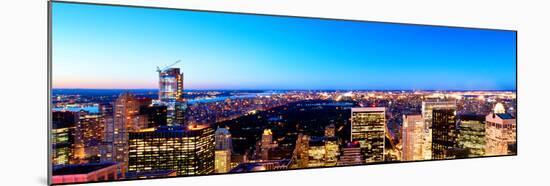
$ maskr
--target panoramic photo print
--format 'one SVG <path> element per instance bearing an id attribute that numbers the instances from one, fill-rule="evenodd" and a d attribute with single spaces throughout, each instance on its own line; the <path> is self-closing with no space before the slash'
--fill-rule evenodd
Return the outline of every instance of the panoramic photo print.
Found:
<path id="1" fill-rule="evenodd" d="M 50 33 L 51 50 L 50 129 L 50 184 L 95 182 L 313 168 L 517 155 L 516 31 L 325 19 L 184 10 L 56 2 L 52 2 Z"/>

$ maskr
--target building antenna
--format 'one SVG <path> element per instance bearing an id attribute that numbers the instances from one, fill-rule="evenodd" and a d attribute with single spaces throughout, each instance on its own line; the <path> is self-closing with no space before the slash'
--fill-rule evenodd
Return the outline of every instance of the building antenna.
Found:
<path id="1" fill-rule="evenodd" d="M 177 61 L 170 65 L 166 66 L 161 69 L 161 68 L 157 66 L 157 72 L 161 73 L 163 71 L 181 62 L 181 60 L 177 60 Z"/>

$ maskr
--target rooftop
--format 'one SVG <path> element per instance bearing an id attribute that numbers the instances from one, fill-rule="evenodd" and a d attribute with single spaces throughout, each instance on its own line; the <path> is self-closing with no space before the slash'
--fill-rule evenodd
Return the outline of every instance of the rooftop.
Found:
<path id="1" fill-rule="evenodd" d="M 322 137 L 320 136 L 310 136 L 309 142 L 309 146 L 323 146 L 325 145 L 325 141 L 326 139 L 323 135 Z"/>
<path id="2" fill-rule="evenodd" d="M 384 107 L 354 107 L 353 109 L 352 107 L 352 112 L 383 112 L 387 109 Z"/>
<path id="3" fill-rule="evenodd" d="M 515 119 L 515 117 L 514 117 L 510 114 L 506 113 L 502 113 L 500 114 L 496 114 L 499 118 L 504 119 Z"/>
<path id="4" fill-rule="evenodd" d="M 230 133 L 228 129 L 229 128 L 223 127 L 218 127 L 215 132 L 217 136 L 218 135 L 230 135 Z"/>
<path id="5" fill-rule="evenodd" d="M 459 120 L 470 120 L 481 121 L 485 120 L 485 115 L 471 114 L 464 114 L 457 116 L 461 119 Z"/>
<path id="6" fill-rule="evenodd" d="M 264 129 L 263 134 L 264 135 L 272 135 L 272 133 L 271 129 Z"/>
<path id="7" fill-rule="evenodd" d="M 185 127 L 183 126 L 159 126 L 155 128 L 145 128 L 140 130 L 139 132 L 148 132 L 165 131 L 172 131 L 177 132 L 188 131 L 192 131 L 204 129 L 210 127 L 207 125 L 189 125 Z"/>
<path id="8" fill-rule="evenodd" d="M 417 119 L 422 119 L 422 115 L 420 114 L 404 114 L 404 118 Z"/>
<path id="9" fill-rule="evenodd" d="M 118 164 L 115 162 L 105 162 L 103 163 L 95 163 L 81 164 L 61 165 L 54 166 L 53 169 L 52 175 L 56 176 L 57 175 L 63 175 L 82 174 L 86 174 L 102 169 Z"/>

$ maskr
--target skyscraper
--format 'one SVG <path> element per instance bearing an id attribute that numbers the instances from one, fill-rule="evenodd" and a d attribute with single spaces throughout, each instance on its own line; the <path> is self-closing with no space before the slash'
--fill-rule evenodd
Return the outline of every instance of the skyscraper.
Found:
<path id="1" fill-rule="evenodd" d="M 223 127 L 219 127 L 215 132 L 215 141 L 216 149 L 219 150 L 232 150 L 232 140 L 231 135 L 228 128 Z"/>
<path id="2" fill-rule="evenodd" d="M 162 126 L 155 128 L 144 129 L 129 133 L 129 161 L 128 172 L 156 171 L 175 170 L 178 176 L 187 175 L 200 175 L 209 174 L 214 172 L 215 155 L 215 142 L 214 131 L 211 127 L 204 125 L 189 125 L 188 127 L 178 126 Z"/>
<path id="3" fill-rule="evenodd" d="M 228 172 L 231 168 L 232 143 L 232 140 L 231 135 L 228 129 L 227 128 L 219 127 L 215 132 L 215 172 L 218 173 L 224 173 Z"/>
<path id="4" fill-rule="evenodd" d="M 497 104 L 493 112 L 489 114 L 485 117 L 486 122 L 485 126 L 486 142 L 485 150 L 485 154 L 489 156 L 500 155 L 507 155 L 509 149 L 507 148 L 511 145 L 516 144 L 516 118 L 509 113 L 505 113 L 503 108 Z"/>
<path id="5" fill-rule="evenodd" d="M 128 133 L 131 132 L 140 130 L 143 126 L 139 126 L 137 121 L 139 113 L 139 103 L 132 94 L 128 93 L 122 93 L 117 99 L 114 106 L 114 112 L 113 141 L 113 161 L 120 162 L 124 165 L 121 165 L 126 168 L 128 164 Z"/>
<path id="6" fill-rule="evenodd" d="M 178 68 L 170 68 L 163 70 L 159 70 L 159 92 L 158 96 L 160 101 L 169 103 L 170 102 L 174 102 L 179 99 L 183 98 L 183 73 L 180 73 L 180 69 Z"/>
<path id="7" fill-rule="evenodd" d="M 299 133 L 297 137 L 295 148 L 293 152 L 292 163 L 292 167 L 295 168 L 307 168 L 308 166 L 309 156 L 308 152 L 309 148 L 309 137 L 310 136 Z"/>
<path id="8" fill-rule="evenodd" d="M 383 107 L 373 107 L 369 108 L 351 108 L 351 142 L 358 142 L 364 154 L 365 160 L 368 163 L 373 162 L 384 161 L 385 135 L 386 123 L 385 108 Z"/>
<path id="9" fill-rule="evenodd" d="M 142 115 L 146 116 L 147 120 L 147 128 L 152 128 L 160 126 L 164 126 L 167 125 L 167 107 L 163 105 L 149 105 L 145 106 L 141 106 L 140 109 L 140 115 Z"/>
<path id="10" fill-rule="evenodd" d="M 185 110 L 186 106 L 183 95 L 184 86 L 183 81 L 183 73 L 180 73 L 180 68 L 170 68 L 162 70 L 158 69 L 159 75 L 159 89 L 158 98 L 159 104 L 167 106 L 167 125 L 180 125 L 184 124 L 183 115 L 183 110 Z"/>
<path id="11" fill-rule="evenodd" d="M 74 143 L 75 129 L 77 118 L 74 112 L 66 111 L 52 111 L 52 138 L 52 161 L 53 165 L 67 164 L 71 163 L 74 159 Z"/>
<path id="12" fill-rule="evenodd" d="M 293 154 L 292 162 L 294 168 L 322 167 L 323 166 L 336 166 L 338 161 L 339 151 L 338 139 L 336 137 L 318 136 L 313 136 L 305 135 L 300 133 L 297 137 L 295 148 Z"/>
<path id="13" fill-rule="evenodd" d="M 307 149 L 308 155 L 308 166 L 306 167 L 321 167 L 325 165 L 326 150 L 325 147 L 325 141 L 322 137 L 310 136 L 308 142 L 308 151 Z"/>
<path id="14" fill-rule="evenodd" d="M 424 141 L 423 153 L 424 155 L 423 159 L 432 159 L 432 120 L 433 122 L 432 113 L 433 109 L 439 108 L 440 109 L 456 109 L 456 101 L 433 100 L 422 101 L 422 117 L 424 120 L 424 127 L 423 137 L 422 137 Z"/>
<path id="15" fill-rule="evenodd" d="M 431 127 L 432 123 L 432 111 L 435 109 L 456 109 L 456 101 L 452 101 L 434 100 L 430 100 L 428 101 L 423 101 L 422 104 L 422 116 L 428 127 Z"/>
<path id="16" fill-rule="evenodd" d="M 93 113 L 86 111 L 82 110 L 77 112 L 78 118 L 76 129 L 75 144 L 84 148 L 85 157 L 88 162 L 99 162 L 100 154 L 100 147 L 104 139 L 104 131 L 105 125 L 101 121 L 103 120 L 103 116 L 99 113 Z"/>
<path id="17" fill-rule="evenodd" d="M 458 133 L 456 123 L 456 109 L 451 109 L 435 108 L 432 112 L 432 159 L 443 159 L 454 158 L 454 156 L 451 152 L 458 148 L 458 143 L 457 141 L 458 137 Z"/>
<path id="18" fill-rule="evenodd" d="M 103 134 L 103 141 L 100 147 L 100 161 L 105 162 L 109 161 L 111 162 L 115 161 L 114 158 L 115 148 L 114 150 L 115 135 L 119 134 L 115 134 L 114 115 L 114 102 L 110 102 L 108 103 L 104 103 L 99 105 L 99 111 L 102 116 L 101 123 L 104 127 Z"/>
<path id="19" fill-rule="evenodd" d="M 325 166 L 333 166 L 337 165 L 338 157 L 340 155 L 339 142 L 338 138 L 336 136 L 332 135 L 331 129 L 335 129 L 331 127 L 329 127 L 329 129 L 328 136 L 324 136 L 325 140 L 325 152 L 326 150 L 325 159 Z M 327 135 L 327 133 L 324 134 Z"/>
<path id="20" fill-rule="evenodd" d="M 403 115 L 402 138 L 402 161 L 408 161 L 423 160 L 424 156 L 423 155 L 423 149 L 424 141 L 423 139 L 424 123 L 423 119 L 421 115 Z"/>
<path id="21" fill-rule="evenodd" d="M 272 148 L 276 147 L 276 144 L 273 143 L 273 135 L 271 129 L 265 129 L 262 134 L 261 141 L 261 156 L 262 160 L 268 160 L 269 158 L 269 150 Z"/>
<path id="22" fill-rule="evenodd" d="M 458 138 L 458 146 L 468 151 L 468 157 L 477 157 L 485 155 L 485 115 L 476 115 L 470 114 L 468 115 L 459 115 L 458 118 L 459 135 Z"/>

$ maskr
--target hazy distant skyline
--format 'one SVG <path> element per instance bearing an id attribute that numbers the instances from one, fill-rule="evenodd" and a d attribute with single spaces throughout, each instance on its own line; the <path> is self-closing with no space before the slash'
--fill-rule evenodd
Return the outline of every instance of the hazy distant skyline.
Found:
<path id="1" fill-rule="evenodd" d="M 53 88 L 136 89 L 158 89 L 158 77 L 156 66 L 165 66 L 181 58 L 179 66 L 184 73 L 184 89 L 269 89 L 280 90 L 287 89 L 320 90 L 326 89 L 383 90 L 516 90 L 516 33 L 509 31 L 487 30 L 361 22 L 246 15 L 187 11 L 74 4 L 54 2 L 52 13 Z"/>

